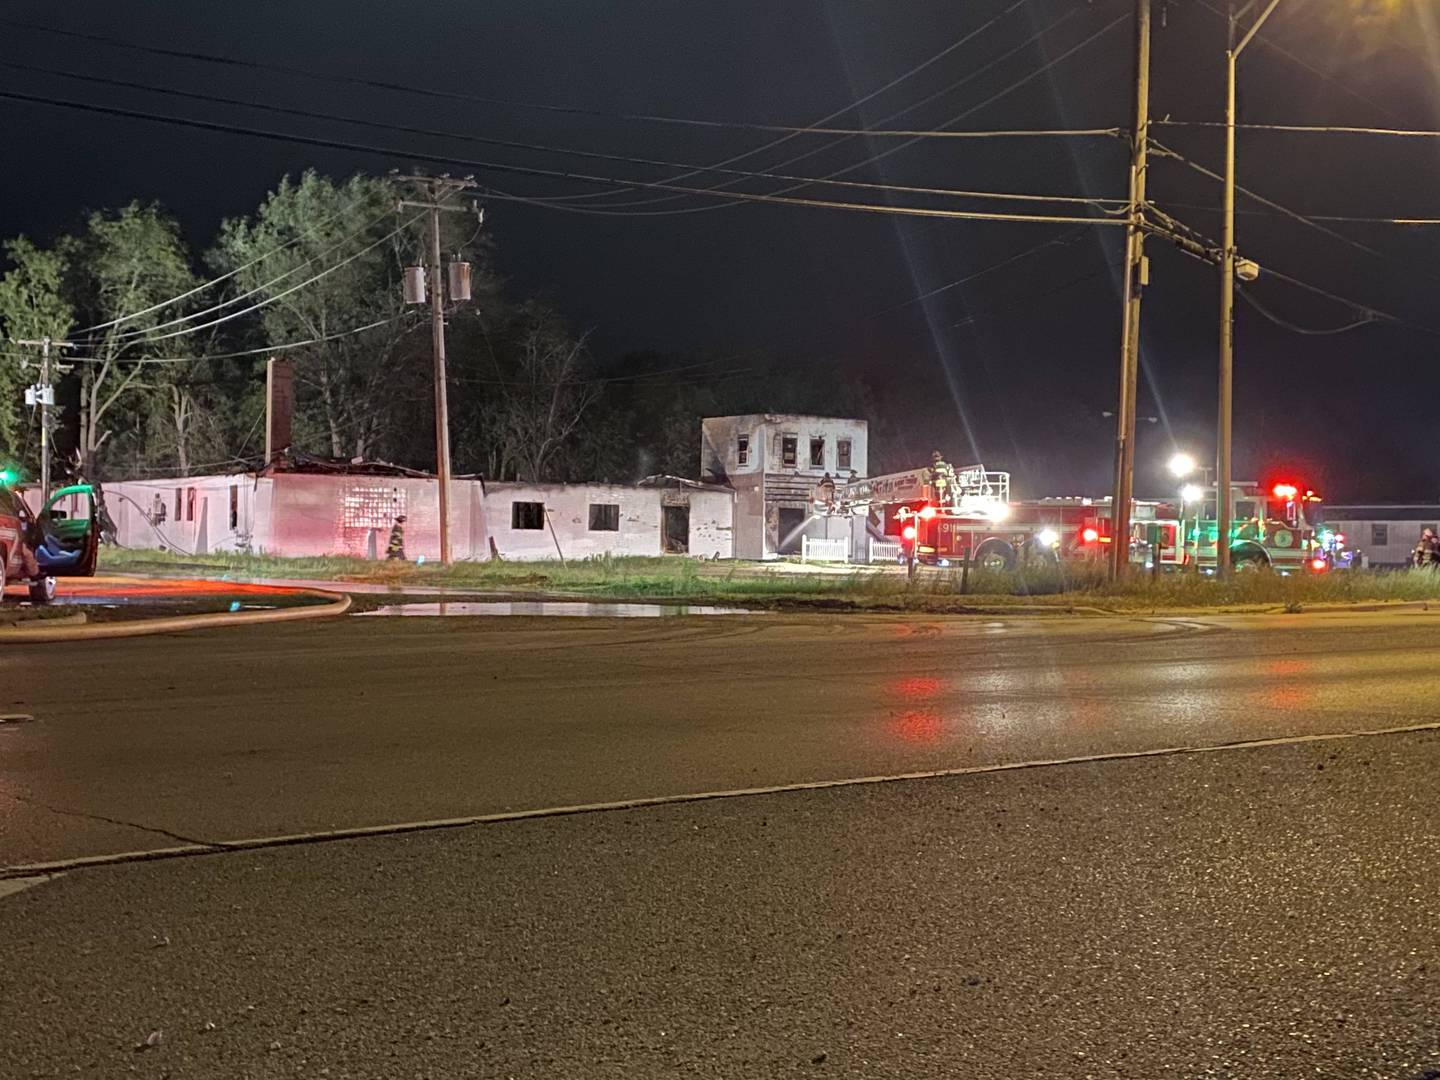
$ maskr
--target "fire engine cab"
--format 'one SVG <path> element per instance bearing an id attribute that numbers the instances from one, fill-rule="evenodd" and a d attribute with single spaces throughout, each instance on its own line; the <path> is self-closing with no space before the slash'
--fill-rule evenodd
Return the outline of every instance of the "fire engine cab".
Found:
<path id="1" fill-rule="evenodd" d="M 1316 572 L 1349 567 L 1354 553 L 1346 549 L 1344 536 L 1324 527 L 1320 499 L 1313 491 L 1289 482 L 1276 483 L 1266 488 L 1250 481 L 1232 486 L 1231 564 L 1238 570 L 1269 568 L 1281 573 Z M 1156 523 L 1164 526 L 1157 541 L 1145 523 L 1136 524 L 1131 551 L 1148 562 L 1158 559 L 1160 566 L 1213 571 L 1216 566 L 1218 527 L 1215 490 L 1212 486 L 1196 504 L 1179 506 L 1179 515 L 1172 510 Z"/>

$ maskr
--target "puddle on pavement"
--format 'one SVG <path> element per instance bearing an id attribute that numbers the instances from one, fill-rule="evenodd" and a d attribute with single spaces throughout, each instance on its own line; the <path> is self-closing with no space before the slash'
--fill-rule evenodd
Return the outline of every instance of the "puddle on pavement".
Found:
<path id="1" fill-rule="evenodd" d="M 360 616 L 558 616 L 581 617 L 653 617 L 752 614 L 757 613 L 743 609 L 711 606 L 553 601 L 463 601 L 459 602 L 419 602 L 392 604 L 356 613 Z"/>

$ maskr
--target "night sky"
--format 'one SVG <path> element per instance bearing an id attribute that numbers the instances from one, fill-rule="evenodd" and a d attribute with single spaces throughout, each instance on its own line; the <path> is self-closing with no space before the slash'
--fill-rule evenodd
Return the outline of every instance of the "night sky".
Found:
<path id="1" fill-rule="evenodd" d="M 1012 471 L 1023 495 L 1103 493 L 1109 485 L 1119 324 L 1118 274 L 1122 229 L 913 219 L 627 191 L 569 205 L 626 210 L 605 216 L 495 200 L 487 218 L 512 292 L 550 296 L 581 331 L 589 328 L 602 366 L 633 349 L 724 355 L 762 349 L 822 380 L 866 379 L 877 387 L 888 441 L 871 456 L 898 465 L 925 460 L 931 448 Z M 330 0 L 228 4 L 9 1 L 0 15 L 145 43 L 494 98 L 725 121 L 807 125 L 884 85 L 1012 5 L 1013 0 L 948 3 L 784 0 L 591 4 L 545 0 L 395 4 Z M 1262 265 L 1416 324 L 1372 323 L 1342 334 L 1299 334 L 1237 300 L 1236 477 L 1270 480 L 1284 472 L 1335 500 L 1438 499 L 1435 358 L 1440 332 L 1434 228 L 1327 221 L 1331 236 L 1242 199 L 1238 246 Z M 5 101 L 0 233 L 47 241 L 95 208 L 156 199 L 178 216 L 197 250 L 207 246 L 221 218 L 251 211 L 282 174 L 313 166 L 333 176 L 431 163 L 520 195 L 545 197 L 602 190 L 592 185 L 443 164 L 454 157 L 657 181 L 665 170 L 291 118 L 0 68 L 1 89 L 409 149 L 411 156 L 342 152 Z M 959 129 L 1127 126 L 1133 66 L 1132 0 L 1031 0 L 970 42 L 834 123 L 882 127 Z M 151 55 L 0 25 L 5 60 L 444 131 L 695 164 L 715 163 L 779 138 L 746 130 L 684 127 L 430 98 Z M 1286 0 L 1241 64 L 1242 122 L 1440 128 L 1440 19 L 1427 17 L 1428 0 Z M 1139 494 L 1169 491 L 1162 464 L 1175 447 L 1213 456 L 1218 280 L 1213 269 L 1153 239 L 1144 340 Z M 1239 182 L 1298 212 L 1353 217 L 1440 217 L 1437 141 L 1248 131 L 1239 138 Z M 1114 138 L 924 141 L 848 175 L 893 184 L 1123 198 L 1126 146 Z M 1153 116 L 1215 122 L 1223 117 L 1223 0 L 1157 0 Z M 895 146 L 894 140 L 802 136 L 747 157 L 734 167 L 821 176 Z M 1220 187 L 1171 159 L 1152 162 L 1149 194 L 1161 209 L 1215 239 Z M 1364 318 L 1356 309 L 1265 276 L 1249 292 L 1276 318 L 1305 330 L 1332 330 Z M 1223 134 L 1213 128 L 1156 127 L 1154 138 L 1219 171 Z M 810 186 L 796 196 L 884 203 L 886 193 Z M 891 193 L 895 205 L 1001 208 Z M 917 303 L 914 298 L 1025 252 L 1025 257 Z M 772 191 L 782 183 L 749 178 L 741 190 Z M 703 174 L 680 182 L 708 186 L 730 178 Z"/>

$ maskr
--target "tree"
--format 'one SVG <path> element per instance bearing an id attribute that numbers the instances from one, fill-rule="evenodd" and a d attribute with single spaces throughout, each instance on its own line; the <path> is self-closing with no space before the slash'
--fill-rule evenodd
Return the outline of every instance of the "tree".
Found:
<path id="1" fill-rule="evenodd" d="M 479 314 L 471 321 L 479 335 L 457 336 L 463 344 L 457 352 L 457 379 L 480 390 L 479 405 L 461 406 L 457 459 L 475 465 L 488 477 L 536 482 L 555 479 L 602 388 L 592 375 L 585 338 L 572 336 L 557 313 L 543 303 L 532 302 L 515 309 L 500 308 Z"/>
<path id="2" fill-rule="evenodd" d="M 66 260 L 57 251 L 40 249 L 25 237 L 21 236 L 7 242 L 3 248 L 12 268 L 0 280 L 0 337 L 12 341 L 16 339 L 36 340 L 47 337 L 63 341 L 73 325 L 73 310 L 62 294 Z M 21 408 L 24 387 L 32 382 L 17 355 L 7 350 L 0 365 L 0 452 L 11 459 L 22 453 L 24 423 Z"/>
<path id="3" fill-rule="evenodd" d="M 225 221 L 211 259 L 218 268 L 235 271 L 235 287 L 267 305 L 258 313 L 261 340 L 278 348 L 288 342 L 307 342 L 283 350 L 296 363 L 296 438 L 317 438 L 333 457 L 372 457 L 392 454 L 414 444 L 406 423 L 421 398 L 428 396 L 428 343 L 406 316 L 401 287 L 402 267 L 421 260 L 421 221 L 414 210 L 396 210 L 402 192 L 392 180 L 358 175 L 340 185 L 310 170 L 296 180 L 286 177 L 250 218 Z M 447 214 L 445 249 L 475 259 L 472 236 Z M 478 293 L 492 287 L 482 265 L 475 276 Z"/>
<path id="4" fill-rule="evenodd" d="M 84 343 L 89 359 L 80 366 L 80 410 L 77 449 L 82 471 L 91 478 L 100 475 L 102 450 L 117 430 L 144 428 L 145 409 L 117 410 L 120 403 L 154 387 L 143 382 L 145 374 L 155 372 L 157 358 L 187 349 L 184 328 L 170 325 L 195 306 L 188 294 L 197 283 L 177 224 L 156 205 L 133 202 L 120 210 L 92 213 L 82 233 L 62 239 L 56 247 L 66 266 L 63 293 L 81 319 L 95 327 Z"/>

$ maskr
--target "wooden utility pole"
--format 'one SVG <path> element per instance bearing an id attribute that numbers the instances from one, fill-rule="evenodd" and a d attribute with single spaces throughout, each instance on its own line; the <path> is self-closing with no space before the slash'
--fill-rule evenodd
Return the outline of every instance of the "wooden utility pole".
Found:
<path id="1" fill-rule="evenodd" d="M 446 288 L 441 253 L 440 214 L 465 208 L 444 202 L 446 196 L 475 186 L 472 179 L 453 179 L 449 177 L 408 176 L 398 178 L 417 182 L 427 197 L 424 202 L 402 201 L 399 206 L 428 210 L 427 279 L 431 316 L 438 497 L 440 560 L 443 566 L 452 562 L 449 513 L 451 472 L 446 362 L 445 315 Z M 462 297 L 451 297 L 457 300 L 469 299 L 468 293 Z"/>
<path id="2" fill-rule="evenodd" d="M 1150 77 L 1151 0 L 1136 0 L 1136 60 L 1134 126 L 1131 138 L 1126 262 L 1123 289 L 1122 340 L 1119 388 L 1116 416 L 1115 470 L 1112 490 L 1110 576 L 1116 580 L 1125 574 L 1129 561 L 1129 540 L 1135 455 L 1141 303 L 1144 286 L 1148 283 L 1148 265 L 1144 252 L 1145 193 L 1147 168 Z"/>
<path id="3" fill-rule="evenodd" d="M 48 336 L 33 340 L 15 340 L 16 345 L 41 348 L 40 381 L 27 392 L 27 397 L 40 407 L 41 507 L 48 502 L 51 487 L 50 474 L 50 409 L 54 402 L 54 390 L 51 380 L 51 348 L 70 348 L 73 344 L 68 341 L 54 341 Z"/>
<path id="4" fill-rule="evenodd" d="M 449 503 L 451 471 L 444 315 L 445 293 L 441 271 L 439 183 L 430 183 L 429 259 L 428 273 L 430 288 L 433 363 L 434 367 L 434 395 L 441 565 L 451 564 L 451 550 L 449 530 Z"/>

